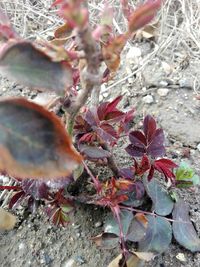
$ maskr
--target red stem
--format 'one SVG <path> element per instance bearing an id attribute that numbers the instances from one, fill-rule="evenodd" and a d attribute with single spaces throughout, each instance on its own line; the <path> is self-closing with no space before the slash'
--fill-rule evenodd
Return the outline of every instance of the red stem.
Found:
<path id="1" fill-rule="evenodd" d="M 156 214 L 155 213 L 141 210 L 130 207 L 125 206 L 121 205 L 118 206 L 120 207 L 118 208 L 123 209 L 136 212 L 139 213 L 141 213 L 149 215 L 163 218 L 167 220 L 168 221 L 173 222 L 177 222 L 188 223 L 188 222 L 176 220 L 170 219 L 160 215 Z"/>
<path id="2" fill-rule="evenodd" d="M 23 189 L 19 186 L 1 186 L 0 184 L 0 190 L 18 190 L 16 191 Z"/>
<path id="3" fill-rule="evenodd" d="M 122 254 L 123 254 L 125 258 L 126 258 L 128 251 L 126 248 L 124 235 L 123 231 L 123 227 L 121 221 L 120 215 L 120 211 L 119 206 L 114 206 L 116 207 L 112 207 L 111 209 L 116 219 L 119 226 L 119 231 L 120 231 L 119 235 L 121 243 Z"/>

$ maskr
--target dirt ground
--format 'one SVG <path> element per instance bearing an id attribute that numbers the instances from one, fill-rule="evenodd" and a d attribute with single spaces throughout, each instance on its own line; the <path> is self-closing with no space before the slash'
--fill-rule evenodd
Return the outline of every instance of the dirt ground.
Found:
<path id="1" fill-rule="evenodd" d="M 199 121 L 200 103 L 198 99 L 200 92 L 200 48 L 199 43 L 200 39 L 196 39 L 196 27 L 192 28 L 191 37 L 187 31 L 189 13 L 185 13 L 180 1 L 166 1 L 165 10 L 161 16 L 162 20 L 159 33 L 151 39 L 146 39 L 139 36 L 137 40 L 133 41 L 128 44 L 122 57 L 121 67 L 116 78 L 106 86 L 102 86 L 101 100 L 110 100 L 119 95 L 123 95 L 121 106 L 125 111 L 134 106 L 136 110 L 136 122 L 140 121 L 144 114 L 150 114 L 155 116 L 159 124 L 165 131 L 168 156 L 174 159 L 177 163 L 183 159 L 191 164 L 200 176 L 200 125 Z M 19 224 L 11 231 L 0 233 L 0 266 L 5 267 L 15 266 L 20 267 L 33 267 L 42 266 L 57 267 L 75 267 L 79 266 L 88 267 L 106 267 L 114 257 L 120 254 L 118 250 L 105 250 L 97 248 L 90 238 L 100 233 L 103 229 L 104 223 L 107 216 L 107 211 L 93 206 L 78 205 L 72 219 L 72 223 L 66 228 L 57 228 L 50 224 L 40 208 L 36 214 L 29 215 L 24 209 L 19 209 L 17 213 Z M 35 1 L 26 1 L 22 12 L 27 12 L 29 6 L 29 19 L 26 15 L 23 21 L 19 13 L 13 18 L 16 28 L 20 28 L 20 22 L 22 26 L 21 33 L 28 38 L 37 39 L 36 31 L 42 32 L 44 38 L 50 38 L 54 27 L 59 23 L 59 18 L 53 25 L 54 13 L 49 19 L 38 15 L 38 9 L 42 6 L 47 14 L 47 8 L 50 1 L 40 1 L 34 6 L 27 5 Z M 166 252 L 144 266 L 163 267 L 181 266 L 196 267 L 200 266 L 200 253 L 192 253 L 179 246 L 174 239 L 172 244 Z M 190 190 L 178 190 L 178 194 L 184 198 L 190 205 L 190 212 L 191 218 L 199 235 L 200 235 L 200 189 L 196 188 L 195 192 Z M 0 96 L 24 96 L 34 100 L 38 91 L 31 90 L 4 78 L 0 78 Z M 2 1 L 2 5 L 10 14 L 20 8 L 23 1 L 19 1 L 18 6 L 8 5 L 8 1 Z M 116 152 L 116 159 L 121 166 L 129 162 L 129 157 L 122 152 Z M 190 151 L 190 158 L 184 159 L 184 152 L 187 147 Z M 173 22 L 174 17 L 180 20 L 175 29 Z M 179 259 L 180 253 L 184 254 L 184 261 Z M 186 6 L 191 2 L 183 0 Z M 124 24 L 117 21 L 119 27 Z M 175 13 L 169 11 L 174 7 Z M 93 6 L 92 15 L 96 12 Z M 41 27 L 41 21 L 46 24 Z M 34 18 L 37 23 L 33 23 Z"/>

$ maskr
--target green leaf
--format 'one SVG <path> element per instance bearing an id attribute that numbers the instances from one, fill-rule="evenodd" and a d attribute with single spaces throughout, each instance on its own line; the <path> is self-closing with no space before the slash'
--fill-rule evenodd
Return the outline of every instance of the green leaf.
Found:
<path id="1" fill-rule="evenodd" d="M 175 205 L 174 210 L 172 214 L 175 221 L 173 223 L 173 233 L 175 238 L 179 244 L 191 251 L 194 252 L 200 251 L 200 241 L 199 237 L 198 237 L 194 227 L 190 220 L 189 215 L 189 205 L 182 200 L 180 199 Z"/>
<path id="2" fill-rule="evenodd" d="M 176 192 L 174 191 L 170 191 L 169 194 L 173 201 L 176 202 L 177 202 L 179 198 Z"/>
<path id="3" fill-rule="evenodd" d="M 141 199 L 137 199 L 137 196 L 136 191 L 134 191 L 132 192 L 127 194 L 128 198 L 129 196 L 128 200 L 124 201 L 123 204 L 127 206 L 136 207 L 137 207 L 141 206 L 144 200 L 143 198 Z"/>
<path id="4" fill-rule="evenodd" d="M 24 84 L 26 86 L 42 89 L 53 90 L 58 93 L 63 94 L 67 88 L 71 87 L 73 83 L 71 66 L 67 65 L 62 62 L 53 62 L 49 56 L 42 51 L 35 47 L 31 42 L 23 42 L 13 43 L 6 46 L 2 51 L 0 55 L 0 72 L 13 79 Z"/>
<path id="5" fill-rule="evenodd" d="M 181 162 L 178 169 L 177 169 L 175 173 L 176 179 L 177 180 L 184 180 L 191 179 L 193 177 L 194 173 L 194 172 L 190 166 L 185 162 Z"/>
<path id="6" fill-rule="evenodd" d="M 137 242 L 143 239 L 146 234 L 146 230 L 148 223 L 138 219 L 136 215 L 131 221 L 126 235 L 126 240 L 129 240 L 133 242 Z M 146 220 L 146 217 L 145 218 Z"/>
<path id="7" fill-rule="evenodd" d="M 159 253 L 162 253 L 167 250 L 171 242 L 172 236 L 172 228 L 170 223 L 164 218 L 160 217 L 156 217 L 149 215 L 147 216 L 146 216 L 148 220 L 148 224 L 145 238 L 139 242 L 139 251 L 143 251 L 147 252 L 147 251 Z"/>
<path id="8" fill-rule="evenodd" d="M 198 175 L 196 175 L 194 170 L 185 162 L 181 162 L 179 167 L 176 171 L 175 174 L 177 183 L 177 187 L 184 188 L 190 187 L 195 185 L 199 185 L 200 183 L 200 179 Z"/>
<path id="9" fill-rule="evenodd" d="M 108 233 L 112 233 L 118 235 L 119 237 L 119 226 L 117 222 L 113 216 L 109 216 L 106 221 L 105 223 L 104 232 Z M 123 226 L 123 232 L 125 236 L 127 232 L 131 221 L 132 221 L 133 217 L 133 216 L 132 212 L 124 210 L 120 212 L 120 214 L 121 222 Z"/>
<path id="10" fill-rule="evenodd" d="M 152 209 L 159 215 L 165 216 L 170 214 L 172 212 L 174 205 L 174 203 L 167 191 L 154 179 L 153 179 L 149 182 L 146 177 L 143 180 L 146 191 L 150 198 L 152 199 L 153 205 Z"/>
<path id="11" fill-rule="evenodd" d="M 64 126 L 59 119 L 54 113 L 50 112 L 41 106 L 22 98 L 9 98 L 0 101 L 0 171 L 6 172 L 12 176 L 23 179 L 29 178 L 42 179 L 54 179 L 66 177 L 78 166 L 82 159 L 78 152 L 75 151 L 71 142 L 71 138 L 67 134 Z"/>

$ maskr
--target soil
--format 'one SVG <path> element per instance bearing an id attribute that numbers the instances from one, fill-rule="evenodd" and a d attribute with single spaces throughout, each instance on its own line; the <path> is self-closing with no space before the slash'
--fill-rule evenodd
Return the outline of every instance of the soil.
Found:
<path id="1" fill-rule="evenodd" d="M 200 62 L 188 59 L 188 63 L 182 67 L 182 59 L 181 55 L 177 56 L 176 65 L 170 63 L 170 51 L 168 50 L 169 55 L 156 56 L 140 71 L 128 79 L 112 88 L 107 92 L 103 87 L 101 99 L 106 100 L 110 100 L 120 94 L 124 96 L 122 102 L 121 107 L 126 110 L 133 106 L 136 108 L 136 126 L 140 125 L 144 114 L 151 114 L 155 116 L 160 126 L 165 130 L 167 150 L 167 155 L 179 163 L 182 159 L 188 162 L 195 168 L 196 172 L 200 175 L 200 149 L 198 145 L 200 142 L 200 125 L 199 121 L 200 101 L 196 97 L 197 93 L 194 89 L 193 76 L 200 80 Z M 54 227 L 47 219 L 43 212 L 42 207 L 34 214 L 29 214 L 23 209 L 17 211 L 18 223 L 12 231 L 4 232 L 0 232 L 0 266 L 5 267 L 15 266 L 18 267 L 43 267 L 47 266 L 52 267 L 75 267 L 79 266 L 88 267 L 106 267 L 111 261 L 115 257 L 121 252 L 117 249 L 111 250 L 106 250 L 97 248 L 90 238 L 102 232 L 105 220 L 108 214 L 106 210 L 90 205 L 78 205 L 72 219 L 72 223 L 65 228 Z M 166 252 L 144 266 L 163 267 L 181 266 L 196 267 L 200 266 L 200 253 L 192 253 L 180 246 L 173 240 L 172 244 Z M 200 203 L 199 186 L 194 191 L 188 190 L 178 190 L 178 194 L 190 204 L 190 210 L 191 220 L 200 236 Z M 38 93 L 15 83 L 11 82 L 4 78 L 0 78 L 0 96 L 24 96 L 30 99 L 34 99 Z M 126 57 L 124 53 L 120 70 L 118 76 L 107 86 L 112 86 L 117 81 L 134 71 L 136 56 Z M 141 50 L 141 58 L 152 51 L 152 44 L 148 40 L 134 42 L 133 45 Z M 130 158 L 122 151 L 115 152 L 116 160 L 121 166 L 128 165 Z M 183 253 L 185 257 L 185 261 L 181 261 L 176 257 L 179 253 Z M 189 149 L 190 153 L 189 159 L 184 157 L 186 149 Z M 167 89 L 163 94 L 164 90 L 157 89 Z M 150 103 L 146 100 L 151 99 Z M 121 146 L 126 145 L 122 142 Z"/>

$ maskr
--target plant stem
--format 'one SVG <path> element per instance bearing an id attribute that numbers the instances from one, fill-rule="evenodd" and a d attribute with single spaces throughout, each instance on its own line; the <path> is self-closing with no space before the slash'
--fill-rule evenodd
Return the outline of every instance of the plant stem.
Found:
<path id="1" fill-rule="evenodd" d="M 23 189 L 19 186 L 0 186 L 0 190 L 20 190 Z"/>
<path id="2" fill-rule="evenodd" d="M 89 176 L 90 176 L 94 184 L 96 191 L 98 192 L 101 188 L 99 181 L 99 179 L 98 181 L 96 177 L 94 177 L 94 176 L 90 170 L 87 165 L 83 160 L 82 163 Z"/>
<path id="3" fill-rule="evenodd" d="M 80 60 L 79 63 L 80 80 L 81 84 L 81 90 L 74 101 L 69 101 L 70 105 L 67 107 L 65 109 L 69 115 L 68 118 L 68 127 L 67 127 L 71 135 L 73 131 L 73 123 L 77 114 L 80 112 L 81 107 L 83 107 L 90 96 L 92 91 L 96 87 L 100 87 L 101 81 L 101 76 L 99 72 L 100 65 L 102 60 L 101 51 L 95 40 L 93 39 L 91 30 L 88 24 L 83 28 L 76 29 L 75 35 L 76 37 L 76 41 L 79 50 L 84 52 L 85 56 L 85 59 Z"/>
<path id="4" fill-rule="evenodd" d="M 114 176 L 118 177 L 119 175 L 119 170 L 117 166 L 113 157 L 113 155 L 112 155 L 107 159 L 108 161 L 108 166 L 112 171 L 114 175 Z M 110 152 L 110 150 L 107 144 L 106 143 L 102 143 L 104 144 L 101 144 L 102 148 L 105 150 Z"/>
<path id="5" fill-rule="evenodd" d="M 167 220 L 168 221 L 172 222 L 176 222 L 189 223 L 185 221 L 185 222 L 183 221 L 175 220 L 167 218 L 161 215 L 155 214 L 156 213 L 141 210 L 130 207 L 125 206 L 121 205 L 118 206 L 120 207 L 118 208 L 123 209 L 136 212 L 139 213 L 141 213 L 149 215 L 156 217 L 160 217 Z"/>
<path id="6" fill-rule="evenodd" d="M 119 235 L 121 244 L 121 248 L 124 256 L 126 259 L 126 254 L 128 253 L 128 249 L 127 251 L 125 241 L 123 230 L 123 227 L 121 222 L 120 213 L 120 209 L 118 205 L 111 208 L 111 209 L 116 219 L 119 226 Z"/>

